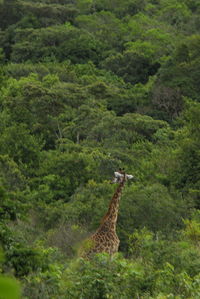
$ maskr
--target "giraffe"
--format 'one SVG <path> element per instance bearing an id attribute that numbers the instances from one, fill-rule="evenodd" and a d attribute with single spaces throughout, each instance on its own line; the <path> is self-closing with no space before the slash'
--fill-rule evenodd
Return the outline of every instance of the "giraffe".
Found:
<path id="1" fill-rule="evenodd" d="M 114 182 L 119 183 L 110 202 L 109 207 L 107 212 L 102 219 L 99 227 L 96 231 L 87 241 L 88 247 L 85 251 L 82 256 L 84 258 L 88 258 L 94 254 L 97 253 L 105 252 L 111 255 L 111 256 L 118 251 L 120 241 L 117 235 L 116 230 L 116 226 L 118 215 L 119 203 L 121 196 L 126 180 L 134 177 L 132 175 L 128 175 L 123 171 L 120 170 L 119 172 L 115 172 L 115 177 Z"/>

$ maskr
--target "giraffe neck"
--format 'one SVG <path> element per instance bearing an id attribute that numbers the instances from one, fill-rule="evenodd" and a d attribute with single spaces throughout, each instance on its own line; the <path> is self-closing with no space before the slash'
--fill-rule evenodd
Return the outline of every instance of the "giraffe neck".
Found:
<path id="1" fill-rule="evenodd" d="M 123 180 L 119 185 L 116 190 L 110 202 L 110 204 L 107 212 L 103 218 L 101 222 L 100 229 L 109 230 L 116 230 L 116 224 L 118 216 L 119 202 L 121 195 L 123 187 L 124 187 L 125 181 Z"/>

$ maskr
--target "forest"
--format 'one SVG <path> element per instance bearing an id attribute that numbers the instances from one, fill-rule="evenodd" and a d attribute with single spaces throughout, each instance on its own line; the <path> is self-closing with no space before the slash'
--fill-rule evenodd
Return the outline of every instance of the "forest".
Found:
<path id="1" fill-rule="evenodd" d="M 200 299 L 200 4 L 198 0 L 0 0 L 0 299 Z M 117 233 L 120 240 L 119 252 L 112 257 L 105 253 L 96 254 L 89 260 L 80 257 L 80 249 L 85 239 L 97 229 L 116 188 L 116 184 L 110 184 L 114 171 L 122 167 L 135 178 L 127 183 L 121 196 L 117 227 Z"/>

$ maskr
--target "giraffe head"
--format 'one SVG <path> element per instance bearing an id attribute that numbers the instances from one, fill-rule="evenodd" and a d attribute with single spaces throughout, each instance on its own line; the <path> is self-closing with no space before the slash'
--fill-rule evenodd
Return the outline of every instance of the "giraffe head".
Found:
<path id="1" fill-rule="evenodd" d="M 133 179 L 133 175 L 130 175 L 126 174 L 125 170 L 120 168 L 117 172 L 114 172 L 114 177 L 112 181 L 112 183 L 121 183 L 125 182 L 130 179 Z"/>

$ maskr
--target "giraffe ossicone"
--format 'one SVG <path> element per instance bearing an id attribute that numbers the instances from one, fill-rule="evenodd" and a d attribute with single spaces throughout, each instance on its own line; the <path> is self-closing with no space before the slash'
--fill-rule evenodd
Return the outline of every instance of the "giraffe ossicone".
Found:
<path id="1" fill-rule="evenodd" d="M 90 258 L 93 254 L 98 253 L 102 253 L 104 252 L 112 255 L 118 251 L 120 241 L 117 235 L 116 230 L 117 219 L 118 217 L 119 203 L 124 186 L 126 181 L 133 178 L 133 176 L 127 174 L 123 171 L 120 170 L 119 172 L 114 172 L 114 183 L 119 183 L 110 202 L 109 207 L 107 212 L 102 219 L 99 227 L 96 231 L 91 237 L 86 240 L 87 246 L 89 243 L 90 247 L 86 246 L 88 248 L 83 249 L 83 253 L 80 255 L 84 258 Z"/>

